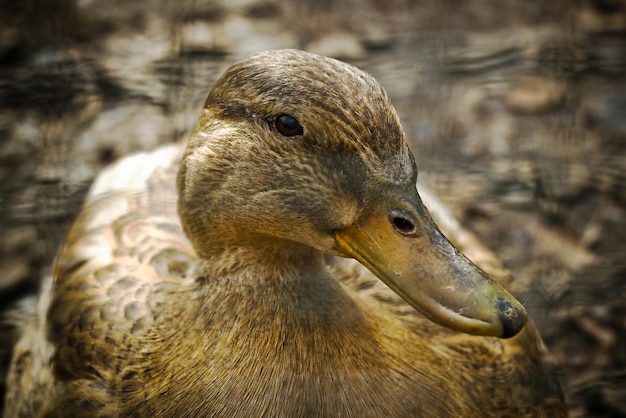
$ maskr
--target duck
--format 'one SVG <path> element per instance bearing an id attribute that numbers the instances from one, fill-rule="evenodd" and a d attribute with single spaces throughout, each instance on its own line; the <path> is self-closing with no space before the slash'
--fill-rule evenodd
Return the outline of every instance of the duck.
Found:
<path id="1" fill-rule="evenodd" d="M 275 50 L 258 53 L 231 65 L 211 89 L 195 128 L 187 140 L 123 158 L 98 175 L 45 280 L 33 313 L 23 325 L 9 368 L 4 417 L 490 417 L 567 417 L 563 395 L 539 333 L 521 303 L 495 279 L 471 261 L 445 237 L 426 208 L 416 188 L 417 169 L 397 113 L 380 82 L 348 63 L 298 50 Z"/>

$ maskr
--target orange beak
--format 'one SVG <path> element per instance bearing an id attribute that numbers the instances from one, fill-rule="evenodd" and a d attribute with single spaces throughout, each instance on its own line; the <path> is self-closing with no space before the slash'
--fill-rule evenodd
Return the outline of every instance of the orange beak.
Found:
<path id="1" fill-rule="evenodd" d="M 335 237 L 337 252 L 358 260 L 408 303 L 433 321 L 448 328 L 471 334 L 506 338 L 514 336 L 524 327 L 526 320 L 526 310 L 514 297 L 462 254 L 442 235 L 424 206 L 416 190 L 411 190 L 408 199 L 405 193 L 388 193 L 372 210 L 365 212 L 358 221 L 337 233 Z"/>

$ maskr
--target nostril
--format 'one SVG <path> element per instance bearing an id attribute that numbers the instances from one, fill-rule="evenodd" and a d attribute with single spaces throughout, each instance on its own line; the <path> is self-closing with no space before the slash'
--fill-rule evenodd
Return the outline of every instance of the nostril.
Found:
<path id="1" fill-rule="evenodd" d="M 396 230 L 403 234 L 411 234 L 411 233 L 415 232 L 415 225 L 409 220 L 405 218 L 398 216 L 397 216 L 392 219 L 392 223 Z"/>

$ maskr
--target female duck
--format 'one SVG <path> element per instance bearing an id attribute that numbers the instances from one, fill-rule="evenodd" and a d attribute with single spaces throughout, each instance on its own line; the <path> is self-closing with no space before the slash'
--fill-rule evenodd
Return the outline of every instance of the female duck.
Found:
<path id="1" fill-rule="evenodd" d="M 99 177 L 62 249 L 39 303 L 37 318 L 27 325 L 14 353 L 5 412 L 7 416 L 286 417 L 379 417 L 564 416 L 560 390 L 543 361 L 542 345 L 533 326 L 527 322 L 523 306 L 454 248 L 436 228 L 416 192 L 416 167 L 394 109 L 379 83 L 362 71 L 341 62 L 294 50 L 261 53 L 232 66 L 210 92 L 197 127 L 185 147 L 170 146 L 122 160 Z M 357 259 L 364 268 L 323 254 Z"/>

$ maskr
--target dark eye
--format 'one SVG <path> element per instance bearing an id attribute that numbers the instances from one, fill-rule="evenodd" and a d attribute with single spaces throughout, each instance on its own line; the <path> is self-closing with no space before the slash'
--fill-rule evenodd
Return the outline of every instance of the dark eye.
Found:
<path id="1" fill-rule="evenodd" d="M 275 126 L 277 130 L 282 136 L 290 137 L 304 134 L 303 133 L 303 129 L 299 122 L 294 118 L 288 115 L 284 114 L 277 117 L 275 121 Z"/>

